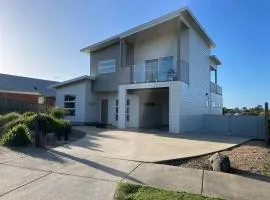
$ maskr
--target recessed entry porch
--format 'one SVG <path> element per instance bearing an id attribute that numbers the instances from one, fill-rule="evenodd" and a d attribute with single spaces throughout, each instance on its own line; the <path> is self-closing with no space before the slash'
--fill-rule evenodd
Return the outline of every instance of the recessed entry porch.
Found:
<path id="1" fill-rule="evenodd" d="M 141 129 L 160 130 L 169 131 L 169 88 L 153 88 L 149 89 L 128 89 L 127 92 L 128 97 L 129 95 L 136 96 L 139 103 L 137 105 L 139 106 L 135 109 L 138 109 L 138 128 Z M 132 115 L 132 113 L 128 113 L 126 114 Z M 130 117 L 134 117 L 136 116 L 132 116 Z"/>
<path id="2" fill-rule="evenodd" d="M 118 89 L 118 122 L 117 126 L 121 129 L 130 128 L 128 127 L 134 128 L 156 130 L 161 130 L 168 131 L 174 133 L 179 133 L 179 107 L 180 81 L 173 81 L 171 82 L 145 83 L 124 85 L 120 85 Z M 127 105 L 128 101 L 131 106 Z M 129 102 L 127 99 L 131 99 Z"/>

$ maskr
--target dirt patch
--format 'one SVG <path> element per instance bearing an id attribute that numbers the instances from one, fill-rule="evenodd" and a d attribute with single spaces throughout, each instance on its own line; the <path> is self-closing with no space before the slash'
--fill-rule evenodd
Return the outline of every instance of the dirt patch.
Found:
<path id="1" fill-rule="evenodd" d="M 233 167 L 232 173 L 241 174 L 258 174 L 263 175 L 270 176 L 270 146 L 266 146 L 265 141 L 249 141 L 237 147 L 235 147 L 229 150 L 224 151 L 220 152 L 225 155 L 229 156 L 231 163 L 232 169 Z M 209 170 L 209 159 L 213 154 L 209 155 L 193 158 L 189 159 L 170 161 L 165 164 L 184 167 Z"/>

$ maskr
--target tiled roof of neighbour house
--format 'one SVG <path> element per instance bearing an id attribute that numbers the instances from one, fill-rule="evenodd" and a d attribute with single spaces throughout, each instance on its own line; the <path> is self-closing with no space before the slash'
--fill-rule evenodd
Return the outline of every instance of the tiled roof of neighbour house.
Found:
<path id="1" fill-rule="evenodd" d="M 6 74 L 1 74 L 0 72 L 0 90 L 16 91 L 21 92 L 28 92 L 39 93 L 46 96 L 55 96 L 56 94 L 55 90 L 49 87 L 50 86 L 54 84 L 56 84 L 59 82 L 54 81 L 38 79 L 34 78 L 24 77 Z"/>

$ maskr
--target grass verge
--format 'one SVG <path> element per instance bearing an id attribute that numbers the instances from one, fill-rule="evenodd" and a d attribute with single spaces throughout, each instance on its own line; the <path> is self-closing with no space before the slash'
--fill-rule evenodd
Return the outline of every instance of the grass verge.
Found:
<path id="1" fill-rule="evenodd" d="M 125 183 L 119 183 L 114 197 L 114 200 L 222 200 L 219 198 L 211 197 L 207 197 L 202 195 L 183 192 L 168 191 L 168 190 L 153 188 L 148 186 L 136 185 Z"/>

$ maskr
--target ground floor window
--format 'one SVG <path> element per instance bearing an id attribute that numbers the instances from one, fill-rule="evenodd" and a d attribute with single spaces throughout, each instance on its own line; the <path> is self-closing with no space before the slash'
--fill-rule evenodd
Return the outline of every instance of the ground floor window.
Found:
<path id="1" fill-rule="evenodd" d="M 126 102 L 126 121 L 130 121 L 130 99 L 127 99 Z M 115 120 L 118 121 L 118 117 L 119 107 L 118 99 L 116 99 L 115 104 Z"/>
<path id="2" fill-rule="evenodd" d="M 64 98 L 64 107 L 68 112 L 67 111 L 67 116 L 75 116 L 75 108 L 76 96 L 74 95 L 65 95 Z"/>
<path id="3" fill-rule="evenodd" d="M 209 105 L 209 101 L 207 99 L 205 102 L 205 106 L 208 107 Z"/>
<path id="4" fill-rule="evenodd" d="M 118 99 L 116 99 L 115 104 L 115 120 L 118 121 L 118 107 L 119 109 L 118 104 Z"/>
<path id="5" fill-rule="evenodd" d="M 130 99 L 127 99 L 126 104 L 126 121 L 130 121 Z"/>
<path id="6" fill-rule="evenodd" d="M 215 108 L 216 106 L 216 102 L 214 101 L 212 101 L 212 107 Z"/>

